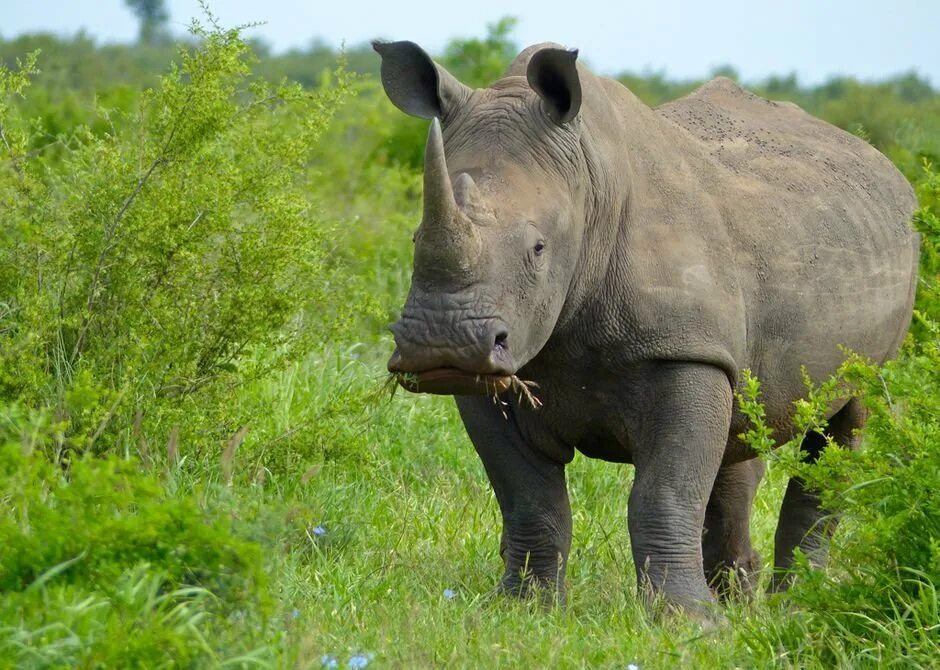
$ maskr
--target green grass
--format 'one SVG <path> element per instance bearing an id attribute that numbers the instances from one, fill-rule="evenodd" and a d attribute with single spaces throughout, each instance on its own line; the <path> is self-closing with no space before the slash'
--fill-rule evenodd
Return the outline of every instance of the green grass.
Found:
<path id="1" fill-rule="evenodd" d="M 319 667 L 323 655 L 335 656 L 342 667 L 355 653 L 370 654 L 375 667 L 623 667 L 632 662 L 643 668 L 763 666 L 806 667 L 840 660 L 847 668 L 865 660 L 855 656 L 839 658 L 839 638 L 819 640 L 811 630 L 791 647 L 781 647 L 781 624 L 803 616 L 762 598 L 752 604 L 725 607 L 727 622 L 711 633 L 682 618 L 653 621 L 637 602 L 625 513 L 632 468 L 578 457 L 569 468 L 574 518 L 574 542 L 568 577 L 570 603 L 564 611 L 544 611 L 530 603 L 507 600 L 492 593 L 501 567 L 497 551 L 500 528 L 499 512 L 482 469 L 449 399 L 401 394 L 350 418 L 350 433 L 361 433 L 356 448 L 332 443 L 336 427 L 321 435 L 315 420 L 304 429 L 305 439 L 325 445 L 319 457 L 282 463 L 278 472 L 256 468 L 265 431 L 252 431 L 235 457 L 233 486 L 224 486 L 218 460 L 194 461 L 181 444 L 181 466 L 154 465 L 164 485 L 178 498 L 192 495 L 210 513 L 235 519 L 235 534 L 262 547 L 272 604 L 270 617 L 244 615 L 257 622 L 253 631 L 212 605 L 213 594 L 201 588 L 182 599 L 177 590 L 160 591 L 159 577 L 139 568 L 120 578 L 117 591 L 137 594 L 71 593 L 55 574 L 36 589 L 61 602 L 49 617 L 62 631 L 43 631 L 44 622 L 27 619 L 0 632 L 5 661 L 27 666 L 94 665 L 96 659 L 118 660 L 127 641 L 105 637 L 108 628 L 147 635 L 157 623 L 170 629 L 141 654 L 141 667 L 172 662 L 171 645 L 161 652 L 164 637 L 189 650 L 195 665 L 231 662 L 238 666 Z M 313 415 L 329 410 L 335 388 L 367 394 L 377 386 L 377 365 L 364 363 L 349 354 L 314 358 L 267 389 L 273 431 L 291 431 L 299 408 L 313 408 Z M 770 557 L 773 529 L 784 482 L 772 473 L 761 489 L 755 508 L 754 533 L 759 551 Z M 123 612 L 139 618 L 140 626 L 117 627 L 111 619 Z M 868 661 L 891 658 L 889 649 L 879 649 Z"/>
<path id="2" fill-rule="evenodd" d="M 652 620 L 638 602 L 626 522 L 626 504 L 633 468 L 579 457 L 569 466 L 569 486 L 574 518 L 574 541 L 568 576 L 570 602 L 564 611 L 544 611 L 531 603 L 508 600 L 492 592 L 502 569 L 498 553 L 500 514 L 482 468 L 449 399 L 402 394 L 370 411 L 360 425 L 369 451 L 328 462 L 304 483 L 302 466 L 265 485 L 265 490 L 239 489 L 247 504 L 265 507 L 285 505 L 309 526 L 322 526 L 327 532 L 321 537 L 294 527 L 273 538 L 281 547 L 272 570 L 281 593 L 283 628 L 280 663 L 297 667 L 316 666 L 321 655 L 331 655 L 343 662 L 355 653 L 370 653 L 380 667 L 625 667 L 632 662 L 643 668 L 700 667 L 826 667 L 888 662 L 904 664 L 907 645 L 898 639 L 898 649 L 871 649 L 864 658 L 849 639 L 809 628 L 811 621 L 784 602 L 760 597 L 750 605 L 732 604 L 724 609 L 728 621 L 711 633 L 680 617 L 664 621 Z M 374 385 L 377 366 L 354 364 L 333 373 L 339 378 L 323 379 L 322 372 L 294 377 L 293 402 L 322 407 L 324 390 L 346 384 Z M 753 532 L 761 555 L 771 558 L 773 533 L 785 483 L 782 472 L 771 471 L 761 488 L 755 506 Z M 906 658 L 913 667 L 926 659 Z M 443 595 L 448 588 L 456 594 L 451 600 Z"/>
<path id="3" fill-rule="evenodd" d="M 366 453 L 346 452 L 305 479 L 301 465 L 261 487 L 243 487 L 234 492 L 250 507 L 282 506 L 310 526 L 322 526 L 327 532 L 319 537 L 289 522 L 272 540 L 281 547 L 272 569 L 281 601 L 284 637 L 280 645 L 281 663 L 305 668 L 326 653 L 344 661 L 357 652 L 371 653 L 382 667 L 623 667 L 632 662 L 644 668 L 761 666 L 804 667 L 875 663 L 918 665 L 926 659 L 905 658 L 909 645 L 897 639 L 897 649 L 875 648 L 861 652 L 849 638 L 809 628 L 810 620 L 783 602 L 760 597 L 753 604 L 726 606 L 727 622 L 711 633 L 681 618 L 654 622 L 637 602 L 625 511 L 633 468 L 579 457 L 569 467 L 569 486 L 574 518 L 574 541 L 568 576 L 570 603 L 564 611 L 543 611 L 532 604 L 507 600 L 492 593 L 502 567 L 497 552 L 500 528 L 499 512 L 481 466 L 449 399 L 403 394 L 370 410 L 356 426 L 363 434 Z M 377 363 L 324 366 L 314 361 L 310 373 L 292 376 L 291 400 L 299 406 L 326 407 L 325 389 L 375 385 Z M 757 549 L 772 558 L 772 539 L 785 482 L 782 472 L 771 470 L 755 503 L 753 530 Z M 281 406 L 275 412 L 287 416 L 291 409 Z M 457 595 L 446 599 L 447 588 Z"/>

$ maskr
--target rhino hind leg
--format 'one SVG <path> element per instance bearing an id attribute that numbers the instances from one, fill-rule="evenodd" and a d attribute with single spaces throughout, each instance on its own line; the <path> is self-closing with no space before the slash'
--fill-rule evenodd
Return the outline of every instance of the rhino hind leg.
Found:
<path id="1" fill-rule="evenodd" d="M 720 597 L 725 598 L 738 594 L 749 597 L 756 586 L 761 566 L 760 557 L 752 547 L 750 531 L 751 510 L 755 493 L 764 473 L 764 463 L 758 458 L 722 466 L 719 470 L 707 505 L 702 539 L 703 551 L 703 566 L 706 579 Z"/>
<path id="2" fill-rule="evenodd" d="M 535 595 L 547 606 L 565 603 L 565 572 L 571 543 L 572 521 L 565 475 L 565 464 L 549 459 L 532 448 L 521 435 L 511 414 L 506 419 L 489 398 L 464 396 L 457 399 L 458 408 L 476 450 L 482 461 L 500 507 L 503 523 L 500 551 L 505 570 L 498 589 L 509 595 L 524 597 Z"/>
<path id="3" fill-rule="evenodd" d="M 826 562 L 828 543 L 837 526 L 838 519 L 821 506 L 818 494 L 805 486 L 804 481 L 794 476 L 790 481 L 783 501 L 775 537 L 775 568 L 770 588 L 773 592 L 786 590 L 792 582 L 792 567 L 795 549 L 799 548 L 808 558 L 811 564 L 822 567 Z M 858 444 L 857 430 L 864 425 L 867 414 L 857 398 L 853 398 L 829 420 L 826 434 L 836 443 L 846 448 L 855 449 Z M 825 437 L 818 433 L 810 433 L 804 439 L 801 446 L 806 462 L 815 462 L 827 444 Z"/>

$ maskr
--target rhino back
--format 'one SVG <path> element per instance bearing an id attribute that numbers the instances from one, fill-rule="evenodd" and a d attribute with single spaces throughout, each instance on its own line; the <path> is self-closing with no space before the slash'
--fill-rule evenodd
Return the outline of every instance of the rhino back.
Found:
<path id="1" fill-rule="evenodd" d="M 808 114 L 793 103 L 767 100 L 745 90 L 727 78 L 720 77 L 707 83 L 688 96 L 656 108 L 658 113 L 684 129 L 705 146 L 711 158 L 738 179 L 737 186 L 747 189 L 753 181 L 771 189 L 797 195 L 811 204 L 826 207 L 845 205 L 849 216 L 840 217 L 840 240 L 846 232 L 846 224 L 863 228 L 864 237 L 882 242 L 905 241 L 911 238 L 907 220 L 916 202 L 909 184 L 888 159 L 863 140 Z M 864 213 L 851 211 L 851 203 L 864 203 L 873 208 Z"/>
<path id="2" fill-rule="evenodd" d="M 880 361 L 894 354 L 909 323 L 916 275 L 918 241 L 908 222 L 916 203 L 910 184 L 883 155 L 862 140 L 813 117 L 792 104 L 771 102 L 745 91 L 726 78 L 718 78 L 688 96 L 655 109 L 665 121 L 681 128 L 692 153 L 702 154 L 702 188 L 721 212 L 722 224 L 731 240 L 732 262 L 743 294 L 746 314 L 746 360 L 740 362 L 769 382 L 767 404 L 783 408 L 801 391 L 800 365 L 816 380 L 829 375 L 842 359 L 841 345 Z"/>

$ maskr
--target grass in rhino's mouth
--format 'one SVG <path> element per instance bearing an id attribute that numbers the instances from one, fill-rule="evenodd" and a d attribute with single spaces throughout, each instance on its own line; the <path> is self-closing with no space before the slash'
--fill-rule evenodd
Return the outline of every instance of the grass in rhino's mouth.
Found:
<path id="1" fill-rule="evenodd" d="M 509 377 L 510 385 L 507 390 L 514 393 L 520 405 L 528 404 L 530 408 L 536 410 L 542 407 L 543 403 L 534 393 L 534 389 L 538 389 L 538 385 L 535 381 L 524 380 L 514 374 Z M 384 380 L 377 394 L 378 397 L 384 397 L 393 398 L 399 386 L 408 387 L 418 385 L 419 375 L 412 373 L 389 373 Z M 506 402 L 500 398 L 500 393 L 494 386 L 486 385 L 489 391 L 487 394 L 496 405 L 505 406 Z M 481 374 L 477 379 L 481 384 L 485 383 Z"/>
<path id="2" fill-rule="evenodd" d="M 543 404 L 539 398 L 534 394 L 533 389 L 538 388 L 538 384 L 533 381 L 524 380 L 515 375 L 511 375 L 511 385 L 510 389 L 517 394 L 517 399 L 520 405 L 524 402 L 528 402 L 532 409 L 539 409 Z M 493 399 L 499 401 L 495 395 Z"/>

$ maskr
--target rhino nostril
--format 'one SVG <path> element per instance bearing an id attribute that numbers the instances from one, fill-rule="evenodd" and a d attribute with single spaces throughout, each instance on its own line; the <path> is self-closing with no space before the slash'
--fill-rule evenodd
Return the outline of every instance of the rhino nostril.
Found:
<path id="1" fill-rule="evenodd" d="M 494 348 L 503 350 L 507 349 L 507 341 L 508 335 L 505 331 L 501 331 L 496 335 L 494 343 Z"/>

